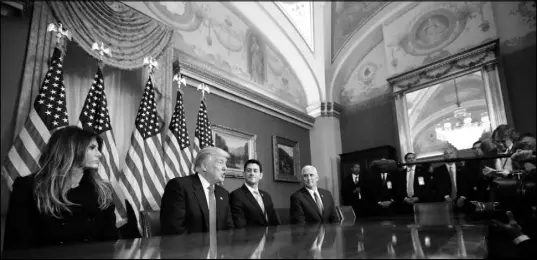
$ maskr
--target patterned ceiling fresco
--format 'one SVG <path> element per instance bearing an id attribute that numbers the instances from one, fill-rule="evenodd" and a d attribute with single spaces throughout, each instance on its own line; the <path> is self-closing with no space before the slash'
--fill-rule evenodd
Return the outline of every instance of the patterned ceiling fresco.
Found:
<path id="1" fill-rule="evenodd" d="M 500 38 L 500 52 L 506 54 L 535 44 L 536 12 L 535 1 L 527 2 L 418 2 L 404 7 L 389 17 L 381 17 L 384 22 L 380 33 L 367 35 L 356 46 L 342 62 L 351 66 L 334 75 L 336 85 L 326 87 L 333 90 L 331 99 L 347 108 L 369 105 L 376 101 L 390 98 L 386 78 L 429 63 L 496 38 Z M 139 3 L 130 2 L 131 6 L 144 6 L 139 10 L 176 28 L 179 36 L 176 47 L 190 58 L 202 61 L 216 70 L 222 71 L 231 78 L 235 77 L 252 83 L 247 86 L 282 101 L 305 107 L 307 103 L 303 87 L 288 62 L 294 57 L 282 57 L 281 52 L 271 46 L 263 35 L 244 19 L 241 14 L 225 2 L 149 2 Z M 368 24 L 372 18 L 389 5 L 397 3 L 385 1 L 381 2 L 333 2 L 325 4 L 331 11 L 331 44 L 323 48 L 330 48 L 332 62 L 355 33 Z M 312 2 L 275 2 L 276 7 L 290 20 L 305 42 L 313 41 Z"/>
<path id="2" fill-rule="evenodd" d="M 530 2 L 494 2 L 492 6 L 497 24 L 498 35 L 500 36 L 500 50 L 502 54 L 514 52 L 536 44 L 536 4 L 535 0 Z"/>
<path id="3" fill-rule="evenodd" d="M 347 81 L 340 90 L 335 91 L 339 91 L 340 101 L 343 106 L 350 107 L 355 107 L 358 105 L 366 105 L 371 100 L 375 100 L 383 96 L 387 97 L 391 92 L 386 80 L 387 76 L 387 72 L 385 63 L 384 44 L 381 42 L 369 52 L 355 68 Z"/>
<path id="4" fill-rule="evenodd" d="M 332 28 L 331 41 L 331 57 L 333 62 L 339 52 L 356 31 L 357 31 L 373 16 L 384 7 L 391 2 L 332 2 L 331 7 L 332 19 L 331 24 Z"/>
<path id="5" fill-rule="evenodd" d="M 252 87 L 262 93 L 268 93 L 280 100 L 296 104 L 304 108 L 307 104 L 305 93 L 296 75 L 287 62 L 252 25 L 240 18 L 223 4 L 219 2 L 143 2 L 153 15 L 175 28 L 178 36 L 175 47 L 184 53 L 209 65 L 212 70 L 221 71 L 232 77 L 236 77 L 251 82 Z"/>
<path id="6" fill-rule="evenodd" d="M 334 86 L 334 98 L 339 97 L 339 102 L 347 109 L 368 106 L 379 100 L 390 99 L 389 88 L 386 84 L 386 79 L 391 75 L 424 65 L 447 55 L 456 53 L 497 37 L 500 39 L 500 53 L 507 53 L 523 49 L 535 44 L 536 18 L 536 11 L 535 2 L 459 2 L 427 3 L 414 4 L 412 8 L 406 9 L 390 18 L 383 26 L 383 55 L 377 53 L 377 47 L 358 62 L 347 82 Z M 367 65 L 371 62 L 380 68 L 371 80 L 364 77 L 357 77 L 361 73 L 365 75 Z M 360 44 L 354 51 L 361 51 Z"/>
<path id="7" fill-rule="evenodd" d="M 423 2 L 397 19 L 390 23 L 385 23 L 383 29 L 386 56 L 389 64 L 388 69 L 389 75 L 399 74 L 449 56 L 488 41 L 495 39 L 497 35 L 490 2 Z"/>
<path id="8" fill-rule="evenodd" d="M 314 47 L 313 12 L 313 2 L 275 2 L 276 4 L 284 14 L 291 22 L 295 28 L 299 33 L 302 37 L 312 52 L 314 51 Z"/>

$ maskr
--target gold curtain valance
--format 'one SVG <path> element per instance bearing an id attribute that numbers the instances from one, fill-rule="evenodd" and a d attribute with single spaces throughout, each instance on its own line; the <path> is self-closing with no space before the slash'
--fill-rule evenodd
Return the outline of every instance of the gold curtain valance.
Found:
<path id="1" fill-rule="evenodd" d="M 61 22 L 72 33 L 74 41 L 89 54 L 97 59 L 101 58 L 91 48 L 93 43 L 102 41 L 106 46 L 111 48 L 112 57 L 103 56 L 103 60 L 105 64 L 122 69 L 135 69 L 143 67 L 143 58 L 149 56 L 158 59 L 169 48 L 173 38 L 173 29 L 119 2 L 99 1 L 47 1 L 49 6 L 56 20 Z"/>

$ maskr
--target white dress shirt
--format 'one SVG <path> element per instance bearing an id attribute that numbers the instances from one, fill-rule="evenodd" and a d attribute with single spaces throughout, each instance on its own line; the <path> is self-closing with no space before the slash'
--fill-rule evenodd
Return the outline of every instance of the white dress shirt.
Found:
<path id="1" fill-rule="evenodd" d="M 414 194 L 414 184 L 415 166 L 409 166 L 407 169 L 406 182 L 407 180 L 407 196 L 410 198 L 412 198 Z"/>
<path id="2" fill-rule="evenodd" d="M 357 184 L 355 183 L 359 182 L 359 174 L 354 174 L 354 172 L 352 175 L 353 183 Z"/>
<path id="3" fill-rule="evenodd" d="M 457 176 L 456 172 L 457 172 L 456 164 L 454 163 L 452 163 L 451 168 L 452 166 L 452 170 L 453 181 L 453 185 L 456 186 L 451 188 L 457 190 Z M 449 174 L 450 170 L 450 166 L 447 162 L 445 165 L 446 165 Z M 450 177 L 451 179 L 451 175 L 450 173 Z M 462 196 L 460 197 L 464 197 L 464 198 L 466 197 Z M 445 195 L 448 196 L 449 198 L 449 195 Z"/>
<path id="4" fill-rule="evenodd" d="M 209 206 L 209 191 L 208 187 L 212 185 L 202 176 L 204 175 L 198 174 L 200 180 L 202 185 L 205 196 L 207 202 L 207 206 Z"/>
<path id="5" fill-rule="evenodd" d="M 452 171 L 454 184 L 456 186 L 457 181 L 456 177 L 457 179 L 457 173 L 456 175 L 457 170 L 456 165 L 454 162 L 451 167 L 452 167 Z M 446 165 L 448 172 L 449 174 L 450 170 L 450 165 L 446 163 L 445 165 Z M 451 174 L 450 175 L 451 177 Z"/>
<path id="6" fill-rule="evenodd" d="M 497 170 L 499 171 L 504 170 L 511 171 L 513 170 L 512 166 L 512 162 L 510 158 L 497 158 L 495 164 L 496 171 Z M 499 153 L 497 154 L 505 154 L 509 153 L 512 149 L 513 145 L 511 145 L 511 146 L 507 148 L 505 152 Z"/>
<path id="7" fill-rule="evenodd" d="M 265 210 L 262 198 L 261 193 L 260 193 L 258 188 L 255 188 L 255 189 L 251 187 L 247 184 L 245 182 L 245 185 L 251 193 L 252 195 L 256 200 L 263 211 L 264 213 L 265 211 Z M 257 195 L 256 193 L 257 191 Z M 258 196 L 260 197 L 257 197 Z"/>
<path id="8" fill-rule="evenodd" d="M 313 189 L 308 188 L 306 187 L 307 190 L 312 197 L 314 201 L 316 201 L 315 194 L 316 193 L 318 194 L 319 198 L 319 202 L 322 208 L 324 208 L 324 205 L 323 205 L 320 193 L 319 193 L 317 188 Z"/>

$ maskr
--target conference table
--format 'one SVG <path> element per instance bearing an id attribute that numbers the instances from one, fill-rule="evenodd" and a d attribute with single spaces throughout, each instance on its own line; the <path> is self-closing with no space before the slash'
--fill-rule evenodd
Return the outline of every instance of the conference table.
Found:
<path id="1" fill-rule="evenodd" d="M 404 217 L 387 220 L 379 219 L 359 220 L 334 224 L 314 225 L 287 225 L 219 231 L 215 234 L 201 233 L 118 240 L 114 241 L 61 246 L 46 247 L 24 250 L 3 252 L 3 258 L 143 258 L 153 259 L 158 258 L 200 258 L 204 259 L 229 258 L 252 258 L 256 259 L 267 258 L 465 258 L 483 258 L 487 256 L 486 236 L 488 226 L 482 222 L 467 222 L 462 219 L 455 219 L 448 225 L 417 225 L 412 217 Z"/>

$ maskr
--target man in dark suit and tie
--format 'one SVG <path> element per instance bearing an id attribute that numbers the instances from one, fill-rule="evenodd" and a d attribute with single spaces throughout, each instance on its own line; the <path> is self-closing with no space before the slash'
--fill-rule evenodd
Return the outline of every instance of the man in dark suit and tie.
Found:
<path id="1" fill-rule="evenodd" d="M 342 185 L 342 193 L 345 206 L 346 205 L 351 205 L 355 214 L 357 218 L 367 216 L 367 212 L 365 200 L 362 187 L 364 180 L 365 174 L 362 174 L 360 165 L 355 163 L 351 169 L 352 174 L 344 178 Z"/>
<path id="2" fill-rule="evenodd" d="M 290 200 L 290 216 L 292 224 L 332 223 L 336 223 L 340 221 L 336 211 L 336 208 L 333 197 L 329 191 L 317 187 L 317 183 L 319 178 L 316 168 L 310 165 L 306 165 L 301 171 L 304 185 L 305 186 L 291 195 Z"/>
<path id="3" fill-rule="evenodd" d="M 231 193 L 230 198 L 231 210 L 234 223 L 236 228 L 279 225 L 280 221 L 274 209 L 274 206 L 270 195 L 266 192 L 258 188 L 259 182 L 263 177 L 262 167 L 260 161 L 253 159 L 249 159 L 244 166 L 244 174 L 245 182 L 242 186 Z"/>
<path id="4" fill-rule="evenodd" d="M 382 165 L 388 160 L 382 159 L 373 162 L 371 168 L 371 174 L 368 179 L 366 185 L 368 189 L 367 193 L 370 201 L 370 208 L 373 214 L 379 216 L 391 216 L 394 212 L 395 206 L 394 202 L 396 197 L 395 186 L 396 179 L 392 172 Z"/>
<path id="5" fill-rule="evenodd" d="M 427 188 L 426 184 L 428 184 L 428 171 L 419 165 L 408 165 L 399 172 L 398 174 L 396 194 L 396 201 L 400 206 L 400 212 L 403 214 L 408 214 L 412 213 L 414 204 L 420 202 L 426 202 L 427 196 Z M 411 163 L 415 162 L 416 156 L 414 153 L 407 153 L 404 158 L 406 163 Z"/>
<path id="6" fill-rule="evenodd" d="M 160 217 L 162 234 L 177 234 L 203 232 L 208 232 L 212 233 L 218 230 L 233 229 L 233 223 L 229 203 L 229 194 L 223 187 L 214 184 L 224 181 L 226 169 L 226 162 L 229 154 L 220 148 L 214 147 L 205 147 L 198 154 L 195 159 L 194 165 L 196 174 L 183 177 L 178 177 L 171 180 L 167 183 L 161 202 L 161 210 Z"/>
<path id="7" fill-rule="evenodd" d="M 467 174 L 463 164 L 457 164 L 454 162 L 447 162 L 444 164 L 436 167 L 433 172 L 434 197 L 436 201 L 445 201 L 452 202 L 456 208 L 463 210 L 464 209 L 468 209 L 469 205 L 471 205 L 467 199 L 468 197 L 468 190 L 472 185 L 471 180 Z M 452 146 L 449 146 L 444 149 L 444 159 L 447 160 L 457 158 L 457 152 L 456 148 Z"/>

